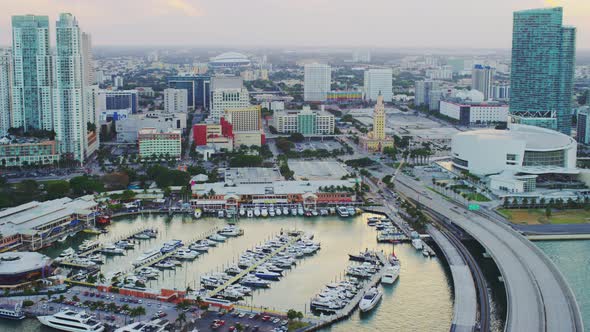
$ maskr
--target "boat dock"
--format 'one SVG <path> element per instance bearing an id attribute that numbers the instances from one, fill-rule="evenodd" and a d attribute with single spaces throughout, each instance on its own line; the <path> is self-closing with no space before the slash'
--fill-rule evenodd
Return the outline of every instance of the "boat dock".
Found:
<path id="1" fill-rule="evenodd" d="M 406 223 L 402 222 L 396 212 L 393 211 L 388 208 L 381 206 L 372 206 L 368 207 L 361 207 L 364 212 L 371 213 L 379 214 L 385 216 L 395 224 L 395 226 L 399 228 L 404 234 L 408 240 L 412 238 L 411 233 L 412 231 Z"/>
<path id="2" fill-rule="evenodd" d="M 355 311 L 363 297 L 365 292 L 371 288 L 379 284 L 384 271 L 384 268 L 391 265 L 387 259 L 383 252 L 375 252 L 376 256 L 378 257 L 381 264 L 381 269 L 374 274 L 371 278 L 364 282 L 363 286 L 347 305 L 334 314 L 320 318 L 316 325 L 309 326 L 305 331 L 315 331 L 329 326 L 337 322 L 347 318 Z"/>
<path id="3" fill-rule="evenodd" d="M 275 250 L 270 253 L 265 257 L 233 277 L 223 284 L 219 286 L 209 293 L 208 297 L 212 297 L 222 291 L 229 286 L 235 283 L 255 269 L 260 265 L 266 262 L 275 256 L 301 239 L 303 235 L 303 232 L 301 232 L 296 236 L 292 237 L 291 240 L 286 243 L 282 246 Z"/>

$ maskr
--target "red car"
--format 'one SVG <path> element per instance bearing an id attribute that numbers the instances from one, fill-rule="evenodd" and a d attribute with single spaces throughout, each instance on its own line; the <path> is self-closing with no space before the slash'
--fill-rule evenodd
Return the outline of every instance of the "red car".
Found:
<path id="1" fill-rule="evenodd" d="M 263 321 L 268 321 L 272 318 L 268 315 L 264 315 L 262 318 Z"/>
<path id="2" fill-rule="evenodd" d="M 236 327 L 235 326 L 231 326 L 229 329 L 230 332 L 232 332 L 236 330 Z"/>
<path id="3" fill-rule="evenodd" d="M 214 320 L 212 325 L 211 326 L 212 329 L 216 329 L 224 325 L 225 325 L 225 321 L 223 320 Z"/>

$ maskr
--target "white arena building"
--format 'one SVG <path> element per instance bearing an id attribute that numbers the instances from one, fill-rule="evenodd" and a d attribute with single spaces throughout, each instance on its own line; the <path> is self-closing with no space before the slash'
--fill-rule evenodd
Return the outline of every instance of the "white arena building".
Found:
<path id="1" fill-rule="evenodd" d="M 232 68 L 249 67 L 251 64 L 251 62 L 247 56 L 243 54 L 236 52 L 227 52 L 219 55 L 210 59 L 209 65 L 213 67 L 220 68 Z"/>
<path id="2" fill-rule="evenodd" d="M 490 189 L 495 190 L 500 190 L 512 193 L 530 192 L 536 190 L 537 185 L 542 182 L 546 183 L 558 181 L 585 180 L 580 171 L 576 166 L 577 143 L 573 138 L 558 132 L 548 129 L 525 125 L 509 124 L 507 129 L 486 129 L 463 132 L 455 135 L 451 141 L 452 162 L 454 167 L 479 176 L 490 176 Z"/>

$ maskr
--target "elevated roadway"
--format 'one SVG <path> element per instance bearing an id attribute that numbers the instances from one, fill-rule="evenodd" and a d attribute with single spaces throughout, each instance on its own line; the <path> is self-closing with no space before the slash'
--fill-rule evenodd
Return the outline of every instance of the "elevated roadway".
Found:
<path id="1" fill-rule="evenodd" d="M 561 332 L 576 331 L 583 331 L 583 324 L 578 306 L 572 291 L 561 273 L 542 251 L 516 231 L 506 224 L 469 211 L 426 189 L 423 184 L 403 174 L 397 174 L 395 181 L 396 190 L 422 206 L 427 211 L 431 211 L 460 227 L 481 243 L 494 260 L 502 275 L 507 293 L 507 312 L 505 331 L 557 331 Z"/>

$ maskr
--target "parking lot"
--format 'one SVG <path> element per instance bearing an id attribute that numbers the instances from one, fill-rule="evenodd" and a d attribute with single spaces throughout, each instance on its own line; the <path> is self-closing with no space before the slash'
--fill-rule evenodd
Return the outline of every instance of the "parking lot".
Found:
<path id="1" fill-rule="evenodd" d="M 338 141 L 332 140 L 324 140 L 322 141 L 310 141 L 295 143 L 295 149 L 300 152 L 306 150 L 317 150 L 324 149 L 330 151 L 342 148 L 342 145 Z"/>

